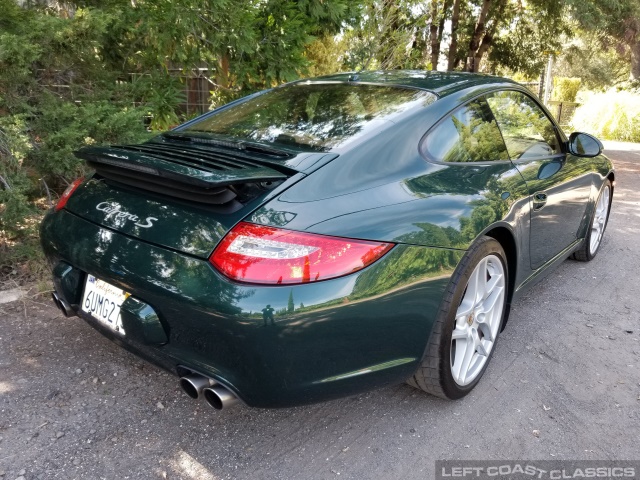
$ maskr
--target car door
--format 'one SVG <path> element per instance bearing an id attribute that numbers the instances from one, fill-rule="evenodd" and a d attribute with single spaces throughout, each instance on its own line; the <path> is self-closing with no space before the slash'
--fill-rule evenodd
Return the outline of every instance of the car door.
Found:
<path id="1" fill-rule="evenodd" d="M 572 158 L 571 162 L 567 162 L 567 157 L 562 139 L 555 124 L 533 98 L 524 92 L 513 90 L 504 90 L 487 95 L 486 99 L 492 110 L 505 142 L 510 158 L 523 177 L 529 190 L 531 211 L 530 222 L 530 259 L 532 269 L 537 269 L 553 258 L 577 240 L 590 192 L 590 177 L 586 175 L 579 159 Z"/>

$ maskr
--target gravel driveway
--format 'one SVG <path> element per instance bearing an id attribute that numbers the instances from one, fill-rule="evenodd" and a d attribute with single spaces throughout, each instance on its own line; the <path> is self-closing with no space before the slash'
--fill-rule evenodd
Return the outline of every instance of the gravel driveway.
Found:
<path id="1" fill-rule="evenodd" d="M 130 478 L 209 479 L 238 478 L 265 479 L 427 479 L 433 477 L 435 459 L 640 459 L 640 151 L 639 144 L 608 143 L 606 153 L 616 162 L 617 176 L 612 215 L 600 254 L 590 265 L 569 260 L 514 305 L 508 327 L 502 335 L 487 373 L 471 395 L 455 403 L 433 398 L 403 385 L 318 405 L 282 410 L 262 410 L 239 407 L 219 412 L 186 397 L 178 387 L 177 378 L 156 369 L 109 342 L 80 319 L 64 319 L 47 299 L 30 298 L 0 305 L 0 479 L 125 479 Z"/>

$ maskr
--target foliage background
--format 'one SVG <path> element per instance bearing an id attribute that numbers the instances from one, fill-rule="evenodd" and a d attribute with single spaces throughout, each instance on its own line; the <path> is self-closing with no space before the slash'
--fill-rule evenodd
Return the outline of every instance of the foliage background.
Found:
<path id="1" fill-rule="evenodd" d="M 219 0 L 0 0 L 0 253 L 0 280 L 22 268 L 27 276 L 38 270 L 37 224 L 42 213 L 85 168 L 71 153 L 86 144 L 138 142 L 187 119 L 179 106 L 185 101 L 185 86 L 172 72 L 208 68 L 212 108 L 249 93 L 302 77 L 358 69 L 400 68 L 479 71 L 514 76 L 523 80 L 539 78 L 550 51 L 560 51 L 555 72 L 558 76 L 579 78 L 582 89 L 624 91 L 626 105 L 635 105 L 640 68 L 640 3 L 636 0 Z M 639 141 L 637 117 L 621 122 L 620 111 L 608 108 L 613 119 L 603 128 L 585 123 L 575 123 L 600 135 Z M 558 92 L 575 89 L 575 81 L 558 88 Z M 580 115 L 597 118 L 598 114 L 586 109 Z M 607 103 L 594 95 L 593 106 Z"/>

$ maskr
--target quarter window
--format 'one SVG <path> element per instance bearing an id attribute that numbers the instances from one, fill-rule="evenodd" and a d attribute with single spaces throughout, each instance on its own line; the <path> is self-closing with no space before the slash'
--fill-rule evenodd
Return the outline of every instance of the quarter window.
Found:
<path id="1" fill-rule="evenodd" d="M 560 153 L 559 143 L 553 124 L 534 100 L 525 94 L 517 91 L 504 91 L 487 95 L 487 101 L 499 126 L 510 157 L 514 159 L 521 159 L 545 156 L 549 156 Z"/>
<path id="2" fill-rule="evenodd" d="M 484 162 L 500 160 L 509 160 L 506 148 L 498 127 L 489 107 L 484 99 L 477 99 L 460 108 L 440 122 L 428 135 L 422 145 L 423 152 L 428 157 L 438 161 L 451 162 Z"/>

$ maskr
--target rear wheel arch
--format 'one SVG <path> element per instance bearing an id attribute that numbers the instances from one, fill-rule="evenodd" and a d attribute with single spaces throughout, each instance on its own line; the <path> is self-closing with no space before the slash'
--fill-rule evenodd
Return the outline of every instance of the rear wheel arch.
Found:
<path id="1" fill-rule="evenodd" d="M 600 248 L 602 238 L 608 222 L 613 198 L 613 181 L 611 178 L 612 173 L 605 178 L 599 190 L 593 205 L 593 210 L 590 215 L 586 232 L 579 247 L 573 253 L 572 258 L 579 261 L 591 261 L 596 255 Z M 605 192 L 608 197 L 606 199 Z M 595 232 L 596 237 L 593 236 Z"/>
<path id="2" fill-rule="evenodd" d="M 491 237 L 500 243 L 505 253 L 507 262 L 508 282 L 507 302 L 505 314 L 501 330 L 505 329 L 509 316 L 511 303 L 515 289 L 518 258 L 518 253 L 515 239 L 513 233 L 507 228 L 503 226 L 498 226 L 484 233 L 484 235 Z"/>
<path id="3" fill-rule="evenodd" d="M 485 370 L 494 349 L 492 347 L 496 340 L 500 330 L 496 320 L 504 319 L 508 298 L 499 292 L 507 289 L 507 285 L 498 283 L 500 278 L 509 275 L 503 268 L 509 262 L 500 242 L 491 236 L 484 234 L 476 239 L 461 260 L 451 278 L 442 300 L 424 355 L 415 373 L 407 382 L 414 387 L 441 398 L 456 399 L 467 395 L 479 381 Z M 478 355 L 488 357 L 478 367 L 469 381 L 460 383 L 454 370 L 458 357 L 454 348 L 454 339 L 456 350 L 463 337 L 454 336 L 454 331 L 459 332 L 461 314 L 465 317 L 464 326 L 468 323 L 472 334 L 485 333 L 478 336 L 471 347 L 475 350 L 474 357 Z M 476 306 L 485 303 L 493 290 L 497 296 L 486 309 L 477 310 Z M 488 335 L 489 349 L 483 348 L 484 353 L 475 347 Z M 492 334 L 488 334 L 479 324 L 488 325 L 499 329 Z M 473 310 L 467 321 L 465 313 L 460 313 L 460 308 Z M 499 274 L 492 287 L 487 290 L 494 273 Z M 476 291 L 476 286 L 484 276 L 484 287 Z M 464 369 L 473 365 L 468 362 L 466 367 L 462 363 L 459 367 Z M 467 299 L 468 288 L 473 288 L 470 295 Z M 471 305 L 467 301 L 464 307 L 462 302 L 471 299 Z M 482 291 L 480 298 L 475 294 Z M 467 342 L 473 339 L 467 335 Z M 468 351 L 468 346 L 462 345 Z M 485 312 L 489 317 L 485 318 Z"/>
<path id="4" fill-rule="evenodd" d="M 517 270 L 517 247 L 513 233 L 505 227 L 500 226 L 492 229 L 484 233 L 484 235 L 491 237 L 500 243 L 506 255 L 509 279 L 509 286 L 508 301 L 509 303 L 513 295 Z"/>

